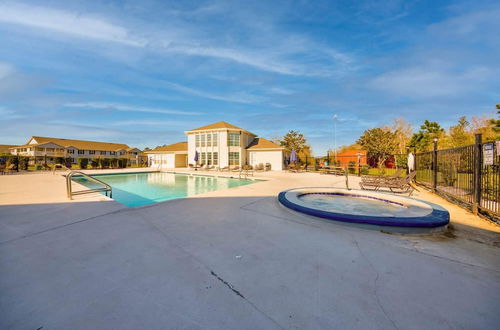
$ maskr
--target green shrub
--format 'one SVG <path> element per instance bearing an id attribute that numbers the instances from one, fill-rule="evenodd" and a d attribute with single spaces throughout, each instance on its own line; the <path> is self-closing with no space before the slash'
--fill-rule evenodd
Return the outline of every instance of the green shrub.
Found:
<path id="1" fill-rule="evenodd" d="M 118 166 L 118 160 L 117 158 L 114 158 L 110 159 L 110 167 L 113 168 L 117 168 Z"/>
<path id="2" fill-rule="evenodd" d="M 20 170 L 28 170 L 29 162 L 29 157 L 19 157 L 19 164 Z"/>
<path id="3" fill-rule="evenodd" d="M 122 168 L 126 168 L 128 163 L 128 159 L 126 158 L 120 158 L 119 161 L 119 167 Z"/>
<path id="4" fill-rule="evenodd" d="M 35 170 L 43 170 L 43 166 L 38 164 L 39 165 L 35 165 Z"/>
<path id="5" fill-rule="evenodd" d="M 79 158 L 78 160 L 78 164 L 80 169 L 86 169 L 88 165 L 88 160 L 89 162 L 88 158 Z"/>
<path id="6" fill-rule="evenodd" d="M 68 158 L 70 157 L 64 159 L 64 164 L 67 168 L 71 169 L 72 167 L 72 158 Z"/>
<path id="7" fill-rule="evenodd" d="M 395 162 L 398 168 L 408 169 L 408 159 L 407 155 L 397 155 L 395 158 Z"/>
<path id="8" fill-rule="evenodd" d="M 56 157 L 55 160 L 56 164 L 65 164 L 65 159 L 62 157 Z"/>
<path id="9" fill-rule="evenodd" d="M 354 161 L 349 161 L 348 166 L 348 172 L 351 174 L 355 174 L 356 170 L 356 162 Z"/>
<path id="10" fill-rule="evenodd" d="M 91 159 L 90 164 L 92 168 L 92 169 L 96 169 L 100 166 L 99 165 L 98 159 Z"/>
<path id="11" fill-rule="evenodd" d="M 360 174 L 363 175 L 368 175 L 369 173 L 370 166 L 368 165 L 364 165 L 361 167 Z"/>
<path id="12" fill-rule="evenodd" d="M 101 168 L 105 169 L 109 167 L 110 163 L 110 159 L 108 158 L 103 158 L 101 159 L 100 160 L 100 164 Z"/>

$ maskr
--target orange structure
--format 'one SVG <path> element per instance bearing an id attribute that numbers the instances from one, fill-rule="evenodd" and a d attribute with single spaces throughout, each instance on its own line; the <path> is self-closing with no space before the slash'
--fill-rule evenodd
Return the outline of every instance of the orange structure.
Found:
<path id="1" fill-rule="evenodd" d="M 356 167 L 357 165 L 358 167 L 358 156 L 359 158 L 359 165 L 361 166 L 366 165 L 368 164 L 367 153 L 369 153 L 365 150 L 345 150 L 337 154 L 337 161 L 339 162 L 339 166 L 344 167 L 349 166 L 349 163 L 354 163 Z"/>

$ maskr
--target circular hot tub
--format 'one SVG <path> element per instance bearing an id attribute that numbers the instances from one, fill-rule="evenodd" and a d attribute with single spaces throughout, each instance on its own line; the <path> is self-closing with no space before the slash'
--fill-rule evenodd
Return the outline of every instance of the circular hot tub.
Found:
<path id="1" fill-rule="evenodd" d="M 332 188 L 297 188 L 281 192 L 278 197 L 281 204 L 295 211 L 314 216 L 344 222 L 388 227 L 432 229 L 443 228 L 449 223 L 449 213 L 442 206 L 413 198 L 385 193 L 361 190 Z"/>

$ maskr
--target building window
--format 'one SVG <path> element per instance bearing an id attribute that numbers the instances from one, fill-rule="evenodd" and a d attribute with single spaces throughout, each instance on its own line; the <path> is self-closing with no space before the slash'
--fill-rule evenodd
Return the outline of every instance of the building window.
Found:
<path id="1" fill-rule="evenodd" d="M 229 165 L 239 165 L 239 152 L 229 152 Z"/>
<path id="2" fill-rule="evenodd" d="M 78 150 L 78 154 L 84 154 L 85 151 L 83 150 Z"/>
<path id="3" fill-rule="evenodd" d="M 218 152 L 213 152 L 213 165 L 218 165 Z"/>
<path id="4" fill-rule="evenodd" d="M 218 133 L 213 133 L 212 138 L 212 146 L 214 146 L 214 147 L 218 146 Z"/>
<path id="5" fill-rule="evenodd" d="M 49 152 L 53 152 L 56 150 L 53 148 L 46 148 L 46 151 Z"/>
<path id="6" fill-rule="evenodd" d="M 100 151 L 100 155 L 106 155 L 106 151 Z"/>
<path id="7" fill-rule="evenodd" d="M 195 136 L 195 142 L 196 140 L 195 145 L 196 147 L 200 147 L 200 136 L 201 135 L 197 134 Z"/>
<path id="8" fill-rule="evenodd" d="M 74 154 L 74 149 L 68 149 L 68 154 Z"/>
<path id="9" fill-rule="evenodd" d="M 89 154 L 95 154 L 95 150 L 89 150 Z"/>
<path id="10" fill-rule="evenodd" d="M 228 142 L 228 146 L 240 146 L 240 134 L 238 133 L 234 133 L 230 132 L 228 136 L 229 140 Z"/>
<path id="11" fill-rule="evenodd" d="M 110 155 L 116 155 L 116 152 L 114 151 L 110 151 Z"/>
<path id="12" fill-rule="evenodd" d="M 207 165 L 212 165 L 212 152 L 207 152 Z"/>
<path id="13" fill-rule="evenodd" d="M 201 164 L 206 164 L 206 154 L 205 152 L 201 152 L 200 155 L 200 160 Z"/>
<path id="14" fill-rule="evenodd" d="M 201 134 L 201 147 L 205 147 L 205 136 L 206 136 L 205 134 Z"/>
<path id="15" fill-rule="evenodd" d="M 40 148 L 38 147 L 37 146 L 36 151 L 44 151 L 44 148 Z"/>
<path id="16" fill-rule="evenodd" d="M 208 133 L 206 136 L 206 145 L 207 147 L 211 147 L 212 145 L 212 137 L 211 133 Z"/>

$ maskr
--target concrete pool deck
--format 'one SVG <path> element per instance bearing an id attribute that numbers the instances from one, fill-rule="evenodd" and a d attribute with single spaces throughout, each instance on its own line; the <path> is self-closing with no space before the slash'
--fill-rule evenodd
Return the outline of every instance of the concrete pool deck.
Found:
<path id="1" fill-rule="evenodd" d="M 285 189 L 304 186 L 344 186 L 344 178 L 308 173 L 269 172 L 257 175 L 267 181 L 137 208 L 129 208 L 97 194 L 82 196 L 72 202 L 66 198 L 65 183 L 61 174 L 0 175 L 0 328 L 15 329 L 149 329 L 182 328 L 273 329 L 286 328 L 315 329 L 321 328 L 408 329 L 468 328 L 495 329 L 500 322 L 497 305 L 500 294 L 500 258 L 499 227 L 422 190 L 413 196 L 436 203 L 449 210 L 454 231 L 446 234 L 419 236 L 390 235 L 295 214 L 280 206 L 276 200 L 277 193 Z M 351 186 L 355 189 L 357 178 L 350 177 Z"/>

